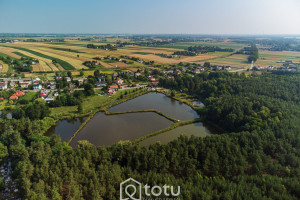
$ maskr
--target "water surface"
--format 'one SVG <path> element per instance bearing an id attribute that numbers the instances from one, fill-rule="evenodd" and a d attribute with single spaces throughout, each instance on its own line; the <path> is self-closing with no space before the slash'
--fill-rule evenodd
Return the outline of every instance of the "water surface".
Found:
<path id="1" fill-rule="evenodd" d="M 106 115 L 100 112 L 95 114 L 95 115 L 77 135 L 70 144 L 70 146 L 75 147 L 77 146 L 79 140 L 87 140 L 93 144 L 97 146 L 102 145 L 111 145 L 118 142 L 122 140 L 134 140 L 151 133 L 168 127 L 173 123 L 169 120 L 153 112 L 136 113 L 132 113 L 115 115 Z"/>
<path id="2" fill-rule="evenodd" d="M 87 118 L 88 117 L 80 117 L 82 118 L 69 119 L 59 120 L 56 125 L 52 126 L 45 134 L 46 136 L 50 136 L 54 134 L 56 134 L 60 136 L 62 141 L 64 142 L 68 142 L 73 135 L 78 129 L 81 125 Z"/>
<path id="3" fill-rule="evenodd" d="M 203 126 L 203 123 L 199 122 L 197 123 L 195 123 L 184 126 L 181 126 L 174 129 L 146 139 L 140 142 L 139 144 L 142 146 L 148 146 L 152 144 L 154 144 L 158 142 L 161 144 L 166 144 L 173 140 L 174 140 L 183 134 L 189 137 L 193 135 L 199 137 L 205 137 L 211 135 L 211 131 L 207 128 Z"/>
<path id="4" fill-rule="evenodd" d="M 191 120 L 196 119 L 194 118 L 199 118 L 199 116 L 196 111 L 195 111 L 190 107 L 187 105 L 176 100 L 170 98 L 160 93 L 149 93 L 144 95 L 143 95 L 136 98 L 128 101 L 124 103 L 117 105 L 113 107 L 108 110 L 110 112 L 124 112 L 134 110 L 132 111 L 143 110 L 154 109 L 163 113 L 171 117 L 182 121 Z"/>

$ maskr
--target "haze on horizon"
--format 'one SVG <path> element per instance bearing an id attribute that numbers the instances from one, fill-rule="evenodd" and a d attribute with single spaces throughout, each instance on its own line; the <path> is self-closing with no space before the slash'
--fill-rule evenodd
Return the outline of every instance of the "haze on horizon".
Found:
<path id="1" fill-rule="evenodd" d="M 136 0 L 116 0 L 112 1 L 106 0 L 53 0 L 49 1 L 33 0 L 0 0 L 0 33 L 92 33 L 115 34 L 291 34 L 300 35 L 300 1 L 296 0 L 248 0 L 244 1 L 238 0 L 213 0 L 209 1 L 199 0 L 151 0 L 146 1 Z"/>

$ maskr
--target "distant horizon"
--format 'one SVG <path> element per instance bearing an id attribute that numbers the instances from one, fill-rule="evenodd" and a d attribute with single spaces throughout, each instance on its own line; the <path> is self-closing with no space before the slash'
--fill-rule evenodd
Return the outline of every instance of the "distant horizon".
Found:
<path id="1" fill-rule="evenodd" d="M 36 35 L 114 35 L 118 36 L 127 35 L 147 35 L 151 36 L 156 35 L 176 35 L 199 36 L 300 36 L 300 32 L 299 34 L 219 34 L 199 33 L 195 33 L 191 34 L 185 33 L 181 34 L 181 33 L 139 33 L 58 33 L 60 32 L 54 33 L 39 33 L 21 32 L 0 32 L 0 36 L 2 33 L 3 35 L 8 34 L 26 34 L 31 35 L 29 34 Z"/>

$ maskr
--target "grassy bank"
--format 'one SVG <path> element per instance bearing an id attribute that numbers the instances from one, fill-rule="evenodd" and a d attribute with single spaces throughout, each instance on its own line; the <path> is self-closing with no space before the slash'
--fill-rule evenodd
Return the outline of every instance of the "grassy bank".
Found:
<path id="1" fill-rule="evenodd" d="M 116 112 L 110 112 L 106 111 L 105 113 L 108 115 L 116 115 L 120 114 L 135 113 L 150 112 L 154 112 L 164 117 L 169 120 L 174 122 L 178 122 L 178 120 L 167 115 L 166 115 L 163 113 L 154 109 L 150 109 L 146 110 L 142 110 L 134 111 Z"/>

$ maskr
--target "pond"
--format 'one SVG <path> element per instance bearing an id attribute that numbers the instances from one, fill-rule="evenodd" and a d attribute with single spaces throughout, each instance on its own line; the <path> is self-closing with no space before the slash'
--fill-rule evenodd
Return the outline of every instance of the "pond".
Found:
<path id="1" fill-rule="evenodd" d="M 131 100 L 113 107 L 108 110 L 110 112 L 119 112 L 132 111 L 143 110 L 154 109 L 159 111 L 171 117 L 182 121 L 191 120 L 196 119 L 194 118 L 199 118 L 199 115 L 192 108 L 185 104 L 170 98 L 160 93 L 150 93 L 143 95 Z"/>
<path id="2" fill-rule="evenodd" d="M 94 116 L 77 135 L 69 145 L 76 148 L 79 140 L 87 140 L 96 146 L 103 145 L 111 145 L 120 141 L 128 140 L 132 141 L 150 133 L 169 127 L 173 122 L 158 114 L 153 112 L 130 113 L 114 115 L 106 115 L 105 113 L 99 112 L 94 115 Z M 189 106 L 172 99 L 160 93 L 148 93 L 127 102 L 118 105 L 109 109 L 110 112 L 119 112 L 155 109 L 176 119 L 183 120 L 191 120 L 199 117 L 199 115 Z M 210 131 L 201 123 L 196 123 L 174 129 L 165 133 L 158 135 L 141 142 L 141 145 L 147 146 L 156 142 L 159 141 L 164 144 L 180 136 L 180 134 L 184 133 L 189 136 L 191 135 L 202 136 L 209 135 L 211 131 Z M 62 120 L 48 130 L 47 135 L 57 134 L 61 136 L 62 141 L 69 141 L 69 140 L 85 120 L 87 117 L 70 120 Z"/>
<path id="3" fill-rule="evenodd" d="M 195 123 L 179 127 L 178 127 L 174 129 L 160 134 L 146 139 L 140 142 L 139 144 L 142 146 L 148 146 L 152 144 L 154 144 L 158 142 L 161 144 L 166 144 L 182 135 L 182 134 L 187 136 L 189 137 L 193 135 L 199 137 L 203 137 L 210 136 L 213 131 L 203 126 L 203 123 L 199 122 L 197 123 Z"/>
<path id="4" fill-rule="evenodd" d="M 132 113 L 115 115 L 106 115 L 100 112 L 95 114 L 95 115 L 77 135 L 69 145 L 76 148 L 78 140 L 87 140 L 97 146 L 102 145 L 110 145 L 118 142 L 122 140 L 134 140 L 151 133 L 165 128 L 169 127 L 173 122 L 153 112 L 136 113 Z"/>
<path id="5" fill-rule="evenodd" d="M 56 134 L 60 136 L 62 141 L 64 142 L 68 142 L 73 135 L 78 129 L 83 122 L 88 118 L 86 117 L 80 117 L 82 118 L 69 119 L 59 120 L 56 125 L 52 126 L 45 134 L 46 136 L 50 136 L 54 134 Z"/>

